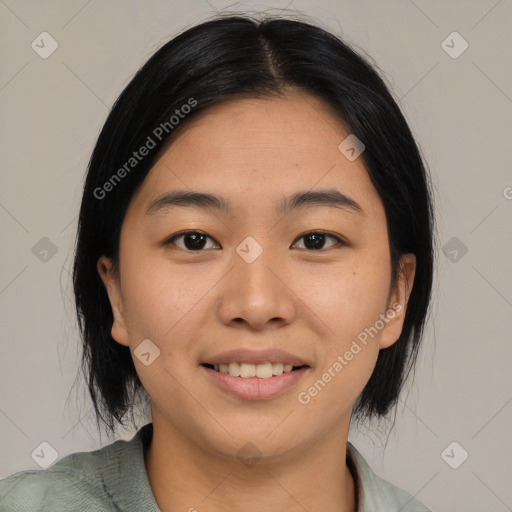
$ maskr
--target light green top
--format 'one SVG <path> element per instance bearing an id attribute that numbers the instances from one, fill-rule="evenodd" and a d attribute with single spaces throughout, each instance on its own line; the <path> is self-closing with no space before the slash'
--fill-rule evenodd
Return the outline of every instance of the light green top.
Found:
<path id="1" fill-rule="evenodd" d="M 150 486 L 145 467 L 145 453 L 151 441 L 154 426 L 150 423 L 140 429 L 130 441 L 119 440 L 95 451 L 74 453 L 64 457 L 45 470 L 30 470 L 18 472 L 0 481 L 0 512 L 69 512 L 73 511 L 88 512 L 160 512 Z M 409 494 L 377 476 L 354 446 L 347 442 L 347 463 L 354 477 L 358 502 L 357 512 L 432 512 Z"/>

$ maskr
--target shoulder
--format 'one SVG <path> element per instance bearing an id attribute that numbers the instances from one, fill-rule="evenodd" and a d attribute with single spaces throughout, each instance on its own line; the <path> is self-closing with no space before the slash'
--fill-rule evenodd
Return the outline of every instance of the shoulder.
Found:
<path id="1" fill-rule="evenodd" d="M 123 447 L 121 443 L 128 444 L 123 441 L 117 441 L 100 449 L 90 452 L 77 452 L 64 457 L 49 468 L 42 470 L 27 470 L 16 473 L 0 481 L 0 511 L 5 512 L 52 512 L 77 510 L 102 511 L 115 510 L 113 503 L 108 499 L 107 482 L 116 472 L 116 462 Z"/>
<path id="2" fill-rule="evenodd" d="M 357 512 L 369 512 L 375 510 L 385 510 L 389 512 L 432 512 L 428 508 L 410 494 L 376 475 L 372 470 L 360 452 L 349 442 L 347 446 L 347 452 L 351 469 L 355 467 L 358 491 L 359 505 Z"/>

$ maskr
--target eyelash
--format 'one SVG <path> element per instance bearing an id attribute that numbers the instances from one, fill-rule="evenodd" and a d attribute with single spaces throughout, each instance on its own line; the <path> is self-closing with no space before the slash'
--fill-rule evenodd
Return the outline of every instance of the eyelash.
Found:
<path id="1" fill-rule="evenodd" d="M 310 252 L 319 252 L 324 251 L 330 248 L 337 248 L 350 245 L 345 241 L 337 236 L 331 234 L 320 230 L 310 231 L 299 236 L 296 240 L 297 241 L 309 235 L 315 234 L 319 234 L 324 235 L 328 238 L 336 240 L 336 243 L 330 247 L 326 249 L 320 249 L 316 250 L 310 249 L 300 249 L 302 250 L 306 250 Z M 164 243 L 165 246 L 174 245 L 174 240 L 175 240 L 188 234 L 195 234 L 204 235 L 211 240 L 214 239 L 205 233 L 198 231 L 190 230 L 192 231 L 185 231 L 174 235 L 167 239 Z M 179 249 L 189 252 L 204 252 L 205 249 L 200 249 L 195 251 L 180 247 Z"/>

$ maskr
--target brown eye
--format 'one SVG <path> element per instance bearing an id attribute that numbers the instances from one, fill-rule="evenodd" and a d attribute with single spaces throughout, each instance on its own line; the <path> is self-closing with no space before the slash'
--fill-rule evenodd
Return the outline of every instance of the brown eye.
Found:
<path id="1" fill-rule="evenodd" d="M 164 245 L 175 245 L 182 249 L 192 251 L 200 251 L 206 248 L 212 248 L 210 247 L 205 247 L 208 239 L 213 240 L 212 238 L 205 234 L 197 231 L 187 231 L 173 236 L 166 241 Z M 183 245 L 176 244 L 175 241 L 179 239 L 183 239 Z"/>
<path id="2" fill-rule="evenodd" d="M 325 244 L 327 239 L 333 239 L 336 243 L 326 248 L 348 245 L 338 237 L 325 233 L 317 231 L 314 231 L 303 235 L 297 240 L 304 239 L 304 245 L 306 250 L 318 250 L 325 249 Z"/>

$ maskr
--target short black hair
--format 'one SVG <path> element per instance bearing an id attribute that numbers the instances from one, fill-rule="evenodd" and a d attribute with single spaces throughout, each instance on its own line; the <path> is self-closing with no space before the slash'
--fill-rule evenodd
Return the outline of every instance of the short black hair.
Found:
<path id="1" fill-rule="evenodd" d="M 246 14 L 221 14 L 185 30 L 158 49 L 140 69 L 118 97 L 105 122 L 89 161 L 79 216 L 73 274 L 76 310 L 83 351 L 81 368 L 85 376 L 99 426 L 101 420 L 113 433 L 117 422 L 122 425 L 129 410 L 133 421 L 134 396 L 141 394 L 148 406 L 149 399 L 137 375 L 129 348 L 118 343 L 111 336 L 113 314 L 106 290 L 97 271 L 97 261 L 103 255 L 109 257 L 118 273 L 120 229 L 130 200 L 158 158 L 184 127 L 206 108 L 229 99 L 280 97 L 289 86 L 323 100 L 333 113 L 365 146 L 362 158 L 370 178 L 384 204 L 388 228 L 393 284 L 398 276 L 400 255 L 413 252 L 417 257 L 414 283 L 407 307 L 402 333 L 394 344 L 380 351 L 373 373 L 354 405 L 353 418 L 385 417 L 392 406 L 397 404 L 400 391 L 415 364 L 430 303 L 433 278 L 435 251 L 433 199 L 426 166 L 404 116 L 374 65 L 335 35 L 313 23 L 296 19 L 266 15 L 260 19 Z M 147 144 L 150 135 L 154 146 L 144 158 L 127 164 L 135 151 Z M 179 127 L 173 129 L 179 112 L 187 113 L 178 119 Z"/>

